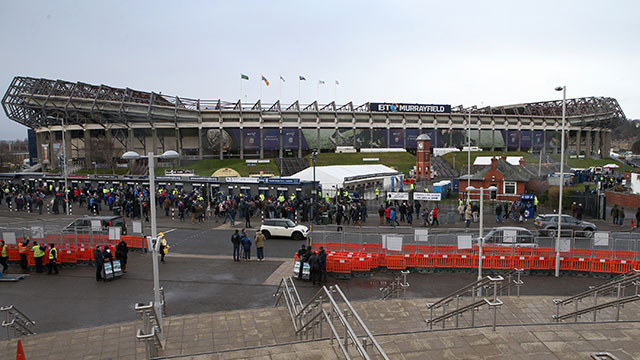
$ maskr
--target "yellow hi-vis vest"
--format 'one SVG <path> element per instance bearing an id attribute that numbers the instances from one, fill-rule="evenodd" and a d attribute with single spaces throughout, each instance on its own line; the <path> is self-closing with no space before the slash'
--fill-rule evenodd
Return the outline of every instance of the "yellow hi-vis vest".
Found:
<path id="1" fill-rule="evenodd" d="M 9 246 L 5 244 L 2 248 L 1 255 L 3 257 L 7 257 L 7 246 Z"/>
<path id="2" fill-rule="evenodd" d="M 56 248 L 52 248 L 49 253 L 49 260 L 57 260 L 57 250 Z"/>
<path id="3" fill-rule="evenodd" d="M 379 194 L 379 189 L 377 188 L 376 187 L 375 192 L 376 196 L 380 195 Z"/>
<path id="4" fill-rule="evenodd" d="M 34 257 L 43 257 L 45 254 L 45 252 L 40 249 L 40 245 L 36 245 L 32 248 L 34 252 Z"/>

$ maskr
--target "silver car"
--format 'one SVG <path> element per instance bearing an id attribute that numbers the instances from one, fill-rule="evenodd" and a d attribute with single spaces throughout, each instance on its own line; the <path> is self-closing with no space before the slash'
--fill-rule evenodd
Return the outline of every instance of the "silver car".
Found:
<path id="1" fill-rule="evenodd" d="M 496 227 L 489 231 L 483 238 L 483 245 L 492 246 L 519 247 L 538 247 L 538 244 L 535 243 L 534 234 L 529 230 L 523 227 Z"/>

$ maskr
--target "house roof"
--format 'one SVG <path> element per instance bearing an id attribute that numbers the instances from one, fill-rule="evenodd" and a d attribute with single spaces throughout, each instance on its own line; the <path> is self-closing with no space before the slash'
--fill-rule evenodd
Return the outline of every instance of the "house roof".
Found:
<path id="1" fill-rule="evenodd" d="M 526 182 L 530 180 L 530 174 L 526 171 L 524 171 L 522 167 L 513 165 L 502 159 L 497 159 L 497 169 L 504 177 L 504 181 L 511 181 Z M 490 171 L 492 167 L 484 167 L 484 168 L 470 175 L 470 180 L 484 180 L 486 173 Z M 469 176 L 464 175 L 459 178 L 461 180 L 467 180 Z"/>

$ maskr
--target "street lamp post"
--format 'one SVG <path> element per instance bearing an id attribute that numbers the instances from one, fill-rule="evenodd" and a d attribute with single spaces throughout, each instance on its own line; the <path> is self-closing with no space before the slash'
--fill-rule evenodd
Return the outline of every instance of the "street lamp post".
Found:
<path id="1" fill-rule="evenodd" d="M 312 202 L 312 207 L 314 216 L 313 217 L 313 223 L 317 223 L 318 216 L 317 201 L 317 197 L 316 176 L 316 160 L 317 152 L 313 151 L 312 154 L 313 173 Z"/>
<path id="2" fill-rule="evenodd" d="M 68 196 L 68 187 L 67 164 L 67 158 L 66 147 L 65 130 L 64 117 L 62 117 L 61 120 L 62 131 L 63 149 L 63 167 L 64 185 L 65 203 L 66 215 L 69 215 L 69 210 L 70 206 Z"/>
<path id="3" fill-rule="evenodd" d="M 556 91 L 562 91 L 563 95 L 562 108 L 561 139 L 561 153 L 560 176 L 559 198 L 558 219 L 557 232 L 555 266 L 555 277 L 559 277 L 560 265 L 560 244 L 561 230 L 562 208 L 563 196 L 564 174 L 564 162 L 565 134 L 564 130 L 565 126 L 566 110 L 566 86 L 560 86 L 555 88 Z"/>
<path id="4" fill-rule="evenodd" d="M 151 219 L 151 238 L 149 238 L 148 245 L 152 250 L 152 254 L 154 290 L 154 307 L 158 323 L 161 339 L 163 336 L 162 305 L 160 295 L 158 258 L 158 253 L 160 242 L 157 238 L 156 208 L 155 191 L 155 177 L 154 170 L 156 158 L 163 159 L 175 159 L 180 156 L 176 151 L 170 150 L 155 156 L 153 152 L 149 152 L 147 156 L 142 156 L 133 151 L 128 151 L 122 155 L 122 160 L 134 160 L 142 158 L 148 159 L 149 165 L 149 188 Z M 155 244 L 152 243 L 155 239 Z"/>
<path id="5" fill-rule="evenodd" d="M 471 165 L 470 161 L 471 157 L 470 134 L 471 122 L 471 109 L 469 109 L 468 123 L 467 140 L 467 144 L 468 160 L 467 165 L 468 163 L 468 174 L 467 187 L 471 187 L 470 182 L 470 173 Z M 467 193 L 467 204 L 471 203 L 470 202 L 470 195 L 468 191 Z"/>
<path id="6" fill-rule="evenodd" d="M 469 186 L 465 189 L 468 193 L 479 190 L 480 194 L 480 208 L 479 231 L 479 237 L 478 244 L 479 248 L 478 271 L 478 280 L 482 280 L 482 263 L 483 241 L 483 208 L 484 194 L 484 190 L 493 191 L 497 191 L 497 187 L 493 185 L 487 188 L 481 187 L 478 189 L 472 186 Z"/>

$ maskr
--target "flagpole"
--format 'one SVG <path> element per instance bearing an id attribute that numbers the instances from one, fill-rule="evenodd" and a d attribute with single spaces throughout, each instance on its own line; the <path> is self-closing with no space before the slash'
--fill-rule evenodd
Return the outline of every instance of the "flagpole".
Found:
<path id="1" fill-rule="evenodd" d="M 337 82 L 334 81 L 334 103 L 337 102 Z"/>
<path id="2" fill-rule="evenodd" d="M 282 101 L 282 79 L 280 79 L 280 87 L 279 91 L 280 89 L 279 94 L 280 92 L 279 96 L 279 100 Z"/>
<path id="3" fill-rule="evenodd" d="M 263 83 L 262 79 L 259 80 L 260 84 L 260 102 L 262 99 L 262 81 Z"/>
<path id="4" fill-rule="evenodd" d="M 240 84 L 240 92 L 241 90 L 240 100 L 240 102 L 244 94 L 243 93 L 243 89 L 242 82 L 243 80 L 241 75 Z"/>
<path id="5" fill-rule="evenodd" d="M 299 77 L 299 92 L 298 101 L 300 104 L 301 90 L 301 81 L 302 81 Z"/>
<path id="6" fill-rule="evenodd" d="M 319 98 L 319 92 L 320 82 L 318 82 L 317 85 L 317 101 L 318 105 L 320 103 Z"/>

